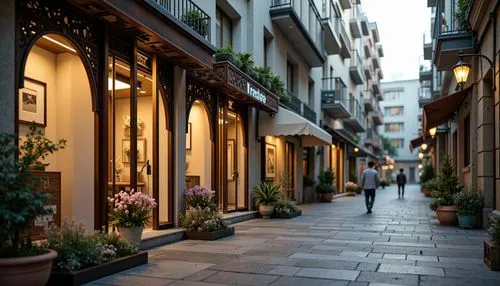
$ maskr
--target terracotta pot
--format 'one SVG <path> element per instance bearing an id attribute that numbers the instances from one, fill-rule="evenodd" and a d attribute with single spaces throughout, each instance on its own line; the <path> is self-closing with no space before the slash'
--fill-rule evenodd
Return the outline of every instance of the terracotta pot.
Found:
<path id="1" fill-rule="evenodd" d="M 431 197 L 432 195 L 432 190 L 428 188 L 424 187 L 422 188 L 424 189 L 422 189 L 425 196 L 427 197 Z"/>
<path id="2" fill-rule="evenodd" d="M 500 269 L 500 245 L 497 245 L 490 240 L 485 240 L 484 243 L 484 261 L 487 266 L 492 270 L 495 271 L 499 271 Z"/>
<path id="3" fill-rule="evenodd" d="M 259 212 L 263 218 L 269 219 L 272 215 L 274 212 L 274 206 L 270 205 L 259 204 Z"/>
<path id="4" fill-rule="evenodd" d="M 41 255 L 24 257 L 6 258 L 0 258 L 0 285 L 25 285 L 42 286 L 46 284 L 49 278 L 51 271 L 53 261 L 57 256 L 57 252 L 49 249 L 47 253 Z"/>
<path id="5" fill-rule="evenodd" d="M 437 218 L 439 221 L 441 225 L 457 225 L 457 208 L 453 206 L 441 206 L 437 208 L 436 213 Z"/>
<path id="6" fill-rule="evenodd" d="M 133 244 L 139 249 L 140 247 L 142 234 L 143 232 L 144 226 L 128 228 L 126 227 L 120 227 L 119 225 L 118 230 L 121 237 L 122 237 Z"/>
<path id="7" fill-rule="evenodd" d="M 331 202 L 331 201 L 333 197 L 333 193 L 320 193 L 321 201 L 324 202 Z"/>

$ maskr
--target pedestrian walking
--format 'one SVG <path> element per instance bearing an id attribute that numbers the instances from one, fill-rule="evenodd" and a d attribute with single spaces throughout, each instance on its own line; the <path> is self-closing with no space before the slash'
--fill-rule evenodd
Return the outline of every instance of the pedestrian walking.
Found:
<path id="1" fill-rule="evenodd" d="M 375 192 L 378 187 L 380 183 L 379 173 L 374 169 L 374 162 L 368 162 L 368 168 L 363 171 L 361 183 L 365 193 L 365 202 L 367 210 L 367 214 L 371 214 L 375 198 Z"/>
<path id="2" fill-rule="evenodd" d="M 404 170 L 402 167 L 399 171 L 401 172 L 396 176 L 396 181 L 398 185 L 398 198 L 402 197 L 400 196 L 404 197 L 404 193 L 405 185 L 407 182 L 406 175 L 404 174 Z M 402 190 L 402 194 L 401 192 Z"/>

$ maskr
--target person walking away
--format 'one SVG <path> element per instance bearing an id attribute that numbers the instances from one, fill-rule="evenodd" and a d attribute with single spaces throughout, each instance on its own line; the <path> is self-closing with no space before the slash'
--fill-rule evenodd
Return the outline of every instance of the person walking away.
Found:
<path id="1" fill-rule="evenodd" d="M 404 197 L 404 193 L 405 185 L 407 182 L 406 175 L 404 174 L 404 170 L 402 167 L 399 171 L 401 172 L 396 176 L 396 181 L 398 185 L 398 198 L 401 198 L 401 193 L 403 198 Z M 402 189 L 402 193 L 401 192 Z"/>
<path id="2" fill-rule="evenodd" d="M 370 161 L 368 164 L 368 168 L 363 171 L 362 178 L 362 186 L 364 190 L 365 194 L 365 202 L 367 210 L 367 214 L 372 213 L 372 208 L 374 203 L 375 197 L 375 192 L 379 185 L 380 184 L 380 180 L 378 172 L 373 168 L 375 163 Z"/>

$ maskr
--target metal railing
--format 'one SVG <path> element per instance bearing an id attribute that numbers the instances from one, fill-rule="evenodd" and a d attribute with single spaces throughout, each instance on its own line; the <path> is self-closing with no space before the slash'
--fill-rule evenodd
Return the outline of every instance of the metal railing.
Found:
<path id="1" fill-rule="evenodd" d="M 322 103 L 324 104 L 337 103 L 341 103 L 347 107 L 347 88 L 346 86 L 340 77 L 330 77 L 326 78 L 322 78 Z"/>
<path id="2" fill-rule="evenodd" d="M 424 45 L 428 45 L 432 44 L 432 37 L 430 31 L 427 31 L 423 33 L 423 43 Z"/>
<path id="3" fill-rule="evenodd" d="M 286 106 L 291 110 L 300 115 L 301 115 L 301 102 L 299 98 L 297 97 L 291 92 L 287 90 L 287 92 L 290 98 L 290 102 L 288 102 L 284 105 Z"/>
<path id="4" fill-rule="evenodd" d="M 338 25 L 340 34 L 344 40 L 345 44 L 345 48 L 348 50 L 352 50 L 352 46 L 350 38 L 349 38 L 345 27 L 345 23 L 342 18 L 338 18 L 335 20 L 339 23 L 336 24 Z"/>
<path id="5" fill-rule="evenodd" d="M 156 3 L 159 7 L 175 17 L 180 20 L 205 39 L 209 41 L 211 40 L 211 35 L 210 30 L 211 24 L 211 20 L 210 16 L 206 13 L 194 3 L 190 0 L 150 0 Z"/>
<path id="6" fill-rule="evenodd" d="M 330 24 L 331 24 L 336 35 L 339 35 L 340 31 L 340 22 L 336 20 L 341 17 L 335 12 L 333 0 L 323 0 L 322 8 L 321 13 L 321 19 L 324 20 L 328 20 Z"/>
<path id="7" fill-rule="evenodd" d="M 351 98 L 350 101 L 349 110 L 351 114 L 351 117 L 358 119 L 358 120 L 363 126 L 364 122 L 364 113 L 362 108 L 361 105 L 357 99 L 353 98 Z"/>
<path id="8" fill-rule="evenodd" d="M 425 60 L 422 55 L 421 57 L 420 55 L 419 59 L 420 73 L 424 73 L 431 72 L 432 70 L 432 64 L 431 60 Z"/>
<path id="9" fill-rule="evenodd" d="M 463 33 L 468 31 L 462 27 L 461 28 L 459 23 L 456 18 L 456 9 L 457 5 L 456 0 L 451 0 L 449 1 L 437 1 L 435 12 L 434 23 L 434 36 L 438 36 L 448 34 L 458 34 Z"/>
<path id="10" fill-rule="evenodd" d="M 432 99 L 432 91 L 430 87 L 420 87 L 419 90 L 419 99 Z"/>
<path id="11" fill-rule="evenodd" d="M 277 9 L 291 7 L 306 29 L 315 44 L 319 48 L 323 47 L 323 26 L 321 22 L 321 17 L 314 3 L 314 0 L 272 0 L 270 9 Z M 306 1 L 308 2 L 307 8 L 304 9 L 305 5 L 302 4 Z"/>
<path id="12" fill-rule="evenodd" d="M 303 117 L 314 123 L 316 123 L 316 112 L 313 110 L 314 109 L 307 104 L 306 103 L 302 103 L 302 107 L 303 111 L 302 113 Z"/>
<path id="13" fill-rule="evenodd" d="M 357 49 L 352 50 L 352 51 L 354 55 L 350 59 L 350 66 L 358 68 L 359 71 L 361 71 L 364 69 L 363 62 L 360 55 Z"/>

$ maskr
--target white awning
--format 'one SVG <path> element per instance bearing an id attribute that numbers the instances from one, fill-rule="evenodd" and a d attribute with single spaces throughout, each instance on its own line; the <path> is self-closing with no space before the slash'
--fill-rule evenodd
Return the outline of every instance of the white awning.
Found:
<path id="1" fill-rule="evenodd" d="M 279 111 L 273 118 L 266 114 L 261 113 L 259 125 L 259 136 L 302 136 L 302 142 L 304 147 L 309 147 L 321 145 L 328 145 L 332 144 L 332 138 L 330 134 L 322 129 L 318 126 L 299 115 L 282 107 L 279 107 Z"/>

